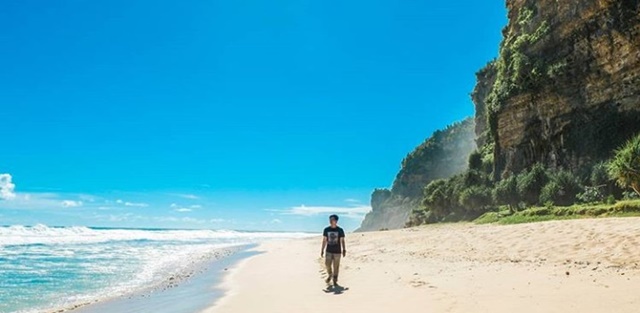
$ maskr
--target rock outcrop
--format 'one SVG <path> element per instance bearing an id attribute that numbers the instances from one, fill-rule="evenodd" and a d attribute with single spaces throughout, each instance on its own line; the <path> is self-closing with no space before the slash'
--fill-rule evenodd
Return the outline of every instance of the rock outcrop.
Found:
<path id="1" fill-rule="evenodd" d="M 504 38 L 498 59 L 478 73 L 478 81 L 473 99 L 476 104 L 479 138 L 488 137 L 495 145 L 494 154 L 496 178 L 520 171 L 539 161 L 549 168 L 561 168 L 575 171 L 611 156 L 613 150 L 640 130 L 640 0 L 592 0 L 570 1 L 542 0 L 508 0 L 509 23 L 503 31 Z"/>
<path id="2" fill-rule="evenodd" d="M 456 123 L 443 130 L 439 130 L 413 151 L 402 161 L 401 168 L 394 181 L 391 190 L 385 189 L 378 189 L 373 192 L 371 202 L 372 210 L 363 221 L 359 231 L 368 231 L 386 228 L 391 229 L 404 227 L 412 210 L 420 206 L 424 187 L 430 182 L 436 179 L 447 178 L 464 171 L 467 167 L 469 155 L 476 149 L 475 136 L 475 125 L 473 119 L 469 118 L 461 122 Z"/>

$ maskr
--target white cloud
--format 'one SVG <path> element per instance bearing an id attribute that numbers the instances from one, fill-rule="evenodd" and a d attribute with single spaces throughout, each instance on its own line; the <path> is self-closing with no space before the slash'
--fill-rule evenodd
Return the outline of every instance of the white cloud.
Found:
<path id="1" fill-rule="evenodd" d="M 193 194 L 176 194 L 176 196 L 187 199 L 192 199 L 192 200 L 201 198 Z"/>
<path id="2" fill-rule="evenodd" d="M 198 209 L 202 208 L 202 205 L 191 205 L 190 208 L 194 209 Z"/>
<path id="3" fill-rule="evenodd" d="M 15 184 L 12 183 L 12 176 L 9 174 L 0 174 L 0 199 L 3 200 L 11 200 L 15 198 L 16 196 L 15 191 L 14 193 L 15 188 Z"/>
<path id="4" fill-rule="evenodd" d="M 15 193 L 13 197 L 11 197 L 11 201 L 0 201 L 0 208 L 17 209 L 28 209 L 32 210 L 37 209 L 52 209 L 62 207 L 62 203 L 60 198 L 58 194 L 52 193 Z M 1 196 L 0 199 L 4 199 Z"/>
<path id="5" fill-rule="evenodd" d="M 130 207 L 148 207 L 149 205 L 150 204 L 140 202 L 140 203 L 125 201 L 121 199 L 117 199 L 115 202 L 118 204 L 119 204 Z"/>
<path id="6" fill-rule="evenodd" d="M 361 203 L 361 201 L 357 199 L 352 198 L 348 198 L 344 200 L 345 202 L 352 203 Z"/>
<path id="7" fill-rule="evenodd" d="M 364 218 L 364 215 L 371 211 L 371 206 L 360 205 L 343 207 L 329 206 L 309 206 L 302 205 L 283 210 L 274 210 L 274 211 L 284 215 L 291 215 L 310 216 L 325 215 L 336 214 L 350 218 L 360 219 Z"/>
<path id="8" fill-rule="evenodd" d="M 185 208 L 179 208 L 174 210 L 177 212 L 191 212 L 192 210 L 193 209 Z"/>
<path id="9" fill-rule="evenodd" d="M 100 198 L 89 195 L 83 194 L 57 193 L 47 192 L 23 193 L 15 193 L 15 194 L 10 201 L 2 201 L 0 197 L 0 209 L 14 209 L 37 210 L 53 210 L 61 208 L 88 207 L 103 209 L 112 208 L 109 204 L 101 201 L 97 202 Z"/>
<path id="10" fill-rule="evenodd" d="M 134 207 L 147 207 L 150 206 L 146 203 L 139 203 L 129 202 L 125 202 L 124 204 L 125 206 Z"/>
<path id="11" fill-rule="evenodd" d="M 66 200 L 64 200 L 61 202 L 63 207 L 79 207 L 83 205 L 82 201 Z"/>
<path id="12" fill-rule="evenodd" d="M 283 222 L 279 219 L 272 219 L 270 223 L 275 224 L 280 224 Z"/>
<path id="13" fill-rule="evenodd" d="M 224 219 L 216 218 L 214 219 L 210 219 L 209 222 L 212 223 L 221 223 L 226 221 Z"/>

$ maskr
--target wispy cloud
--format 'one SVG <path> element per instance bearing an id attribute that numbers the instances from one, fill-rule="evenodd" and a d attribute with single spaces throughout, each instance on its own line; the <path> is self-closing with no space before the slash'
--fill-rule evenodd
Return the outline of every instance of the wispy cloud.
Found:
<path id="1" fill-rule="evenodd" d="M 194 200 L 196 199 L 200 199 L 200 197 L 193 194 L 176 194 L 174 195 L 182 198 Z"/>
<path id="2" fill-rule="evenodd" d="M 364 218 L 364 215 L 371 211 L 371 207 L 363 205 L 345 206 L 311 206 L 301 205 L 282 210 L 269 210 L 285 215 L 314 216 L 321 215 L 336 214 L 344 216 L 349 218 L 360 219 Z"/>
<path id="3" fill-rule="evenodd" d="M 201 206 L 199 205 L 192 205 L 188 207 L 184 206 L 174 203 L 173 202 L 170 206 L 170 208 L 173 208 L 175 212 L 179 212 L 184 213 L 193 211 L 193 209 L 201 208 Z"/>
<path id="4" fill-rule="evenodd" d="M 272 224 L 280 224 L 283 222 L 279 219 L 273 219 L 269 222 Z"/>
<path id="5" fill-rule="evenodd" d="M 361 203 L 361 201 L 357 199 L 352 198 L 348 198 L 344 200 L 345 202 L 352 203 Z"/>
<path id="6" fill-rule="evenodd" d="M 125 202 L 124 204 L 125 206 L 134 207 L 148 207 L 149 205 L 150 204 L 144 203 L 139 203 L 129 202 Z"/>
<path id="7" fill-rule="evenodd" d="M 119 199 L 115 201 L 117 202 L 115 203 L 121 204 L 125 206 L 132 207 L 147 207 L 150 205 L 146 203 L 140 203 L 124 201 L 120 199 Z"/>
<path id="8" fill-rule="evenodd" d="M 63 207 L 69 208 L 72 207 L 80 207 L 84 204 L 83 203 L 82 201 L 66 200 L 63 200 L 61 203 Z"/>
<path id="9" fill-rule="evenodd" d="M 55 209 L 65 207 L 63 202 L 64 198 L 57 194 L 48 192 L 42 192 L 40 193 L 12 193 L 10 199 L 5 199 L 12 201 L 0 201 L 0 207 L 0 208 L 17 209 L 39 210 L 40 209 Z M 0 200 L 4 198 L 0 197 Z"/>
<path id="10" fill-rule="evenodd" d="M 10 200 L 15 199 L 16 195 L 14 189 L 15 191 L 15 185 L 12 181 L 12 176 L 9 174 L 0 174 L 0 200 Z"/>

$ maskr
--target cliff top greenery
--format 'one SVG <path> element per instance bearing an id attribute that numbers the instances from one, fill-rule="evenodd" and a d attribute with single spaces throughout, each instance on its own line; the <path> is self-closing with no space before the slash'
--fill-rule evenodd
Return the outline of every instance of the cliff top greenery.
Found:
<path id="1" fill-rule="evenodd" d="M 475 139 L 475 124 L 473 118 L 468 118 L 462 121 L 452 124 L 441 130 L 436 131 L 426 140 L 405 157 L 401 164 L 401 168 L 393 184 L 392 190 L 394 194 L 406 197 L 421 197 L 424 186 L 432 180 L 449 177 L 465 170 L 468 156 L 476 148 Z"/>

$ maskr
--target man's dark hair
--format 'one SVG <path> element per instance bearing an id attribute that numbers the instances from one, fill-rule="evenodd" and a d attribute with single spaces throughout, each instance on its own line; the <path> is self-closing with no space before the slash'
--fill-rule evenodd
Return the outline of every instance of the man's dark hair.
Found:
<path id="1" fill-rule="evenodd" d="M 338 215 L 332 214 L 334 215 L 330 215 L 329 218 L 330 219 L 334 219 L 336 221 L 340 220 L 339 219 Z"/>

